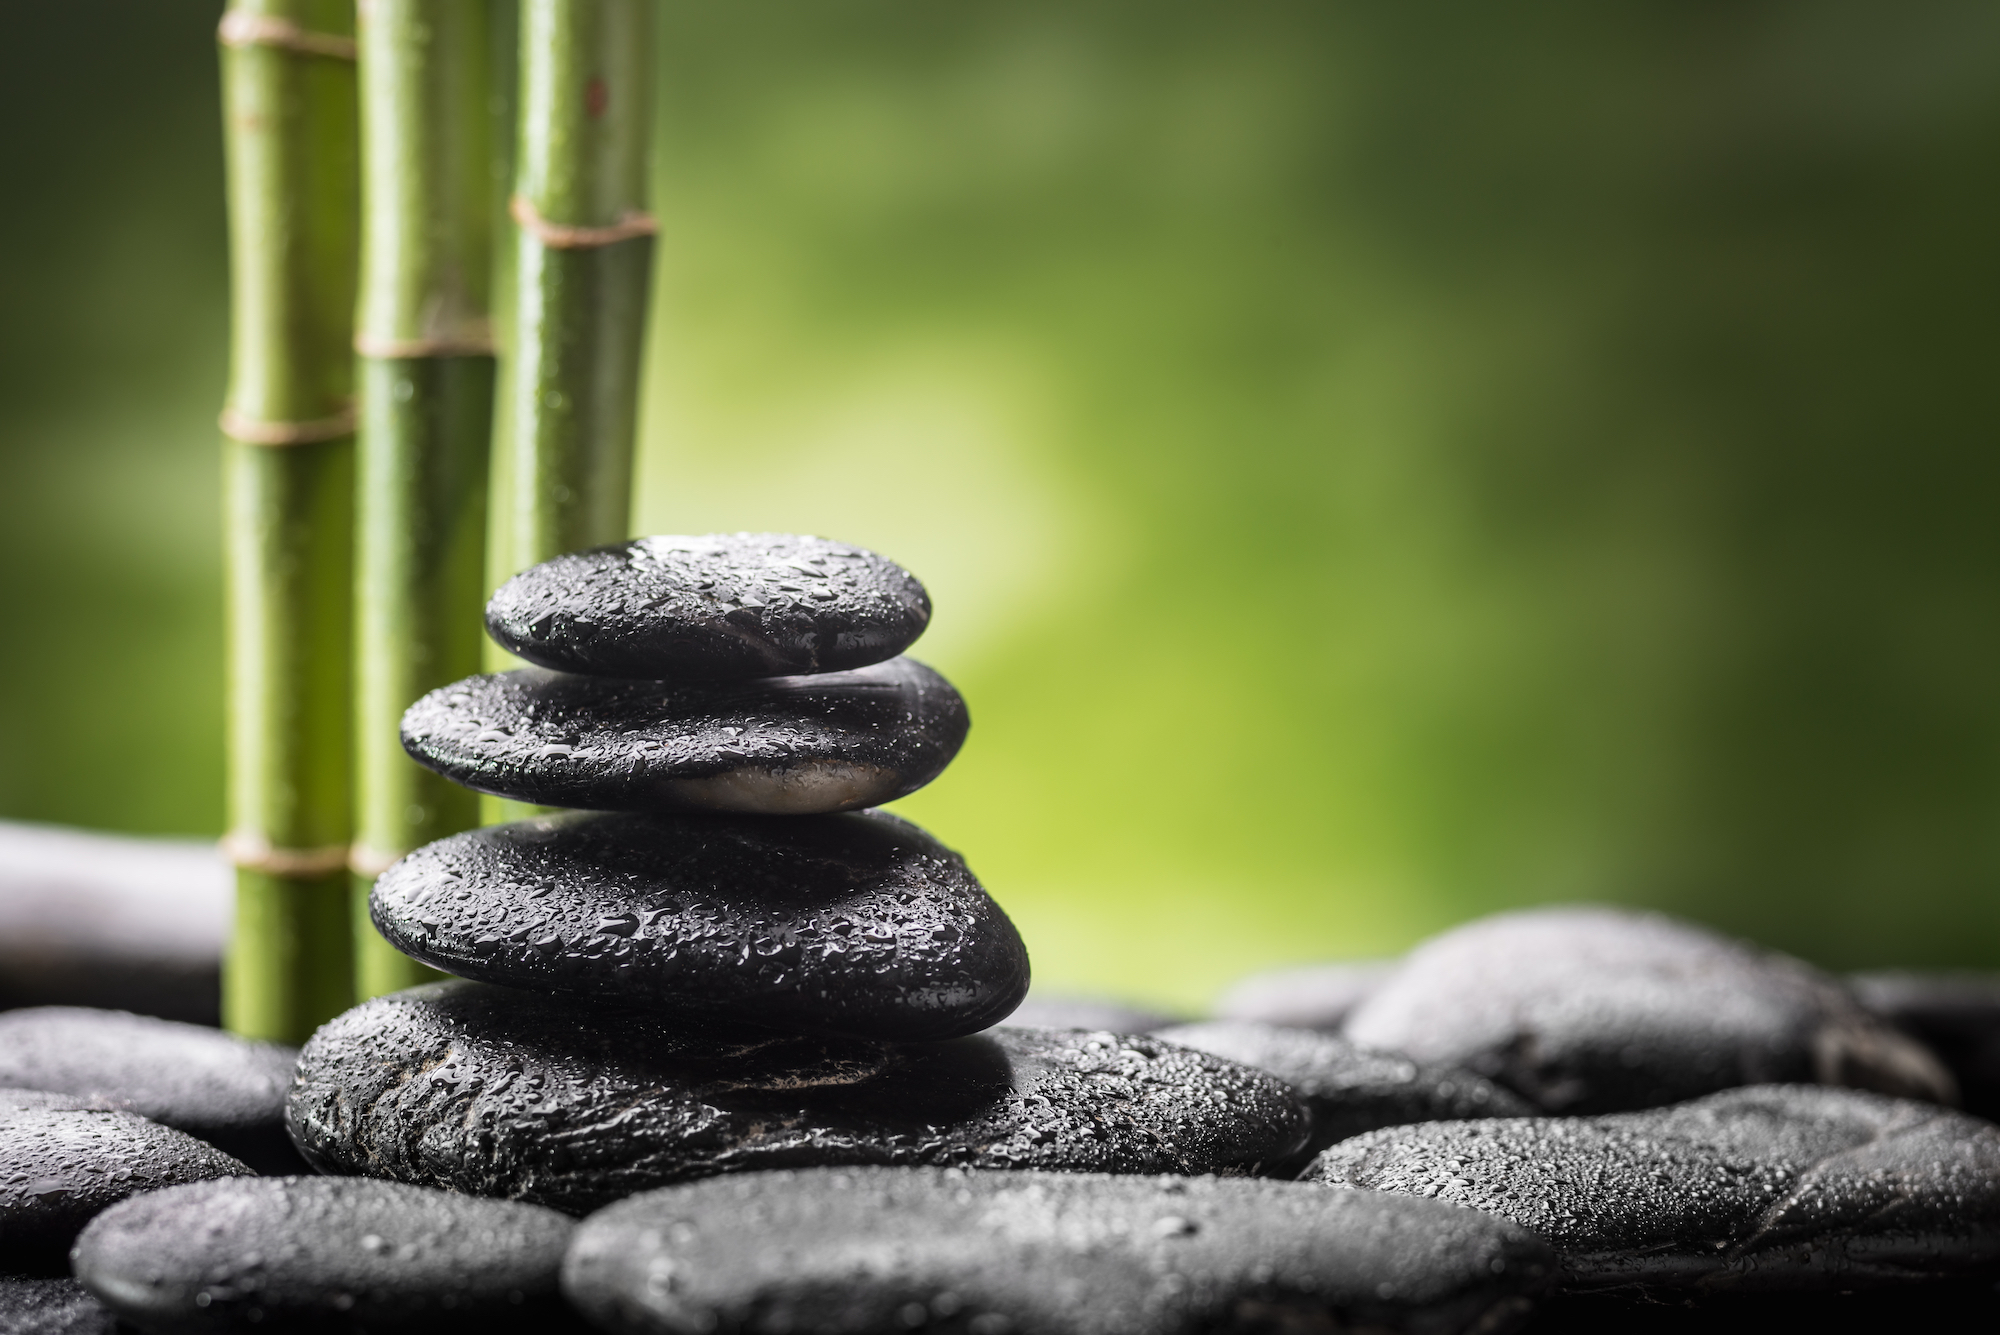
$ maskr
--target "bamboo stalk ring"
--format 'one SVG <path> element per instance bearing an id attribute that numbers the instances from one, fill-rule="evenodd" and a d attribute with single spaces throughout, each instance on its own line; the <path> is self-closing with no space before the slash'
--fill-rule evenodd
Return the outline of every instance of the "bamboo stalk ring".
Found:
<path id="1" fill-rule="evenodd" d="M 221 838 L 220 847 L 225 857 L 238 869 L 277 876 L 301 878 L 324 875 L 349 867 L 350 847 L 344 844 L 305 849 L 284 848 L 272 845 L 263 835 L 247 831 L 233 831 Z"/>
<path id="2" fill-rule="evenodd" d="M 353 38 L 311 31 L 288 19 L 231 9 L 225 12 L 218 28 L 218 39 L 222 45 L 233 47 L 267 47 L 303 54 L 348 61 L 357 60 L 358 46 Z"/>
<path id="3" fill-rule="evenodd" d="M 350 404 L 340 412 L 326 417 L 296 421 L 275 421 L 253 418 L 238 412 L 232 407 L 225 407 L 220 415 L 218 424 L 223 434 L 241 443 L 263 446 L 279 447 L 312 444 L 351 435 L 356 431 L 357 417 L 355 408 Z"/>
<path id="4" fill-rule="evenodd" d="M 510 199 L 509 211 L 516 223 L 526 232 L 544 245 L 553 249 L 581 249 L 598 248 L 658 233 L 657 220 L 648 212 L 627 209 L 616 223 L 605 226 L 585 226 L 556 223 L 545 219 L 524 196 L 517 194 Z"/>

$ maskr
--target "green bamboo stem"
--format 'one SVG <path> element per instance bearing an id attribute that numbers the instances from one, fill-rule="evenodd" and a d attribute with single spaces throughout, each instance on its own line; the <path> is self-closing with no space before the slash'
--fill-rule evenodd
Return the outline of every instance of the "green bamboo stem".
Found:
<path id="1" fill-rule="evenodd" d="M 632 466 L 642 342 L 651 267 L 653 220 L 646 210 L 651 118 L 651 0 L 523 0 L 520 25 L 519 123 L 511 213 L 516 223 L 510 350 L 501 367 L 500 427 L 496 435 L 488 569 L 490 586 L 552 556 L 629 537 Z M 519 817 L 539 808 L 490 798 L 482 804 L 488 821 Z M 497 668 L 518 666 L 505 652 L 488 645 L 487 664 Z"/>
<path id="2" fill-rule="evenodd" d="M 236 0 L 220 27 L 232 268 L 232 347 L 229 389 L 223 414 L 229 690 L 229 851 L 238 868 L 236 922 L 224 976 L 224 1024 L 247 1035 L 295 1042 L 352 1002 L 346 851 L 351 839 L 348 753 L 353 461 L 351 333 L 356 247 L 356 112 L 350 0 Z"/>
<path id="3" fill-rule="evenodd" d="M 478 824 L 478 797 L 410 761 L 399 743 L 400 715 L 420 694 L 480 669 L 486 498 L 495 369 L 489 307 L 493 198 L 488 104 L 493 90 L 487 0 L 367 0 L 362 10 L 360 53 L 363 196 L 361 291 L 356 327 L 360 391 L 357 584 L 357 838 L 354 851 L 355 987 L 364 999 L 440 976 L 389 947 L 367 920 L 366 897 L 375 876 L 397 857 L 424 843 Z"/>

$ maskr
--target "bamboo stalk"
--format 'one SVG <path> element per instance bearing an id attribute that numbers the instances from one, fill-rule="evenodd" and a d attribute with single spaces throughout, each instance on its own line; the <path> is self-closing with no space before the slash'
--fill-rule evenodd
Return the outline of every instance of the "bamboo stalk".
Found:
<path id="1" fill-rule="evenodd" d="M 224 1024 L 247 1035 L 297 1042 L 352 1000 L 345 852 L 351 838 L 348 753 L 353 459 L 351 328 L 355 281 L 356 113 L 350 0 L 237 0 L 220 25 L 232 266 L 232 346 L 229 390 L 223 415 L 229 662 L 229 852 L 238 867 L 236 923 L 224 976 Z"/>
<path id="2" fill-rule="evenodd" d="M 510 349 L 503 359 L 488 561 L 489 587 L 551 556 L 628 537 L 641 349 L 651 268 L 653 221 L 646 209 L 651 112 L 651 0 L 523 0 L 520 24 L 519 124 L 510 212 L 515 221 Z M 511 819 L 539 808 L 489 797 L 481 804 L 487 820 Z M 504 650 L 488 645 L 487 664 L 497 668 L 519 666 Z"/>
<path id="3" fill-rule="evenodd" d="M 486 500 L 495 368 L 489 306 L 493 196 L 488 104 L 493 90 L 487 0 L 363 0 L 360 51 L 363 200 L 361 291 L 356 337 L 361 394 L 356 605 L 358 835 L 354 851 L 355 987 L 364 999 L 440 975 L 389 947 L 367 920 L 366 897 L 375 876 L 396 858 L 424 843 L 478 824 L 478 797 L 410 761 L 399 744 L 400 714 L 422 693 L 480 669 Z"/>

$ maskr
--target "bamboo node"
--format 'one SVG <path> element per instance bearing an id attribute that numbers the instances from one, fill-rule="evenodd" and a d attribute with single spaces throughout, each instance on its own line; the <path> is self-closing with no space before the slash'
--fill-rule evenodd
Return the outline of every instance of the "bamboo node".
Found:
<path id="1" fill-rule="evenodd" d="M 221 838 L 220 847 L 225 857 L 238 869 L 279 876 L 296 877 L 318 876 L 345 869 L 349 866 L 350 848 L 344 844 L 305 849 L 275 847 L 261 834 L 244 831 L 233 831 Z"/>
<path id="2" fill-rule="evenodd" d="M 544 245 L 556 249 L 582 249 L 603 247 L 635 238 L 654 235 L 658 229 L 657 222 L 651 214 L 638 210 L 626 210 L 615 224 L 596 227 L 555 223 L 543 218 L 525 197 L 517 194 L 510 199 L 509 212 L 518 225 Z"/>
<path id="3" fill-rule="evenodd" d="M 356 61 L 358 49 L 355 39 L 337 35 L 311 31 L 288 19 L 231 9 L 225 12 L 218 29 L 218 40 L 226 47 L 267 47 L 346 61 Z"/>
<path id="4" fill-rule="evenodd" d="M 317 443 L 353 434 L 356 429 L 356 411 L 351 405 L 338 413 L 322 418 L 297 421 L 275 421 L 253 418 L 238 412 L 232 407 L 224 407 L 219 418 L 219 427 L 227 437 L 246 444 L 280 447 Z"/>
<path id="5" fill-rule="evenodd" d="M 356 333 L 353 346 L 357 354 L 367 357 L 385 359 L 408 358 L 439 358 L 459 356 L 492 355 L 495 351 L 495 342 L 490 332 L 428 338 L 403 339 Z"/>
<path id="6" fill-rule="evenodd" d="M 377 848 L 362 842 L 357 842 L 348 849 L 347 867 L 357 875 L 368 878 L 378 877 L 407 854 Z"/>

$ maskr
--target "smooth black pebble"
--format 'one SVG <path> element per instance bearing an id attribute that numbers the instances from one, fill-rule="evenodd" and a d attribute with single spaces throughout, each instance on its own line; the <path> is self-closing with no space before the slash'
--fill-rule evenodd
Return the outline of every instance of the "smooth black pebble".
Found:
<path id="1" fill-rule="evenodd" d="M 1957 1096 L 1950 1074 L 1924 1046 L 1868 1014 L 1840 982 L 1802 963 L 1657 915 L 1600 907 L 1562 907 L 1501 914 L 1461 926 L 1422 945 L 1349 1016 L 1343 1033 L 1361 1046 L 1401 1052 L 1419 1062 L 1460 1066 L 1507 1086 L 1549 1112 L 1585 1113 L 1659 1106 L 1742 1084 L 1812 1081 L 1950 1102 Z"/>
<path id="2" fill-rule="evenodd" d="M 0 1277 L 0 1335 L 114 1335 L 118 1328 L 115 1316 L 71 1278 L 14 1278 Z"/>
<path id="3" fill-rule="evenodd" d="M 1270 971 L 1245 977 L 1226 990 L 1210 1010 L 1214 1019 L 1337 1032 L 1360 1003 L 1398 967 L 1395 960 L 1362 960 L 1319 964 Z"/>
<path id="4" fill-rule="evenodd" d="M 970 724 L 964 702 L 947 680 L 915 660 L 899 658 L 853 671 L 706 685 L 582 676 L 534 669 L 472 677 L 432 692 L 413 704 L 402 720 L 402 744 L 417 761 L 466 787 L 529 803 L 596 810 L 645 811 L 699 810 L 794 815 L 847 811 L 886 803 L 914 792 L 939 775 L 958 752 Z"/>
<path id="5" fill-rule="evenodd" d="M 893 658 L 915 641 L 929 623 L 930 603 L 923 586 L 903 568 L 873 552 L 815 537 L 765 532 L 694 536 L 657 536 L 553 558 L 516 576 L 495 592 L 486 609 L 487 627 L 497 642 L 529 662 L 563 671 L 622 677 L 724 680 L 846 670 Z"/>
<path id="6" fill-rule="evenodd" d="M 1576 1287 L 1693 1290 L 1805 1288 L 1840 1289 L 1988 1273 L 2000 1266 L 2000 1126 L 1934 1105 L 1824 1086 L 1779 1085 L 1734 1089 L 1670 1108 L 1579 1118 L 1534 1118 L 1436 1123 L 1379 1130 L 1335 1145 L 1320 1156 L 1306 1177 L 1330 1185 L 1429 1197 L 1481 1209 L 1517 1222 L 1547 1239 L 1561 1255 L 1565 1282 Z"/>
<path id="7" fill-rule="evenodd" d="M 916 827 L 884 812 L 810 817 L 564 815 L 481 829 L 428 844 L 378 878 L 370 899 L 374 924 L 397 949 L 452 974 L 550 993 L 638 1003 L 692 1017 L 712 1016 L 800 1032 L 928 1041 L 972 1033 L 998 1022 L 1016 1007 L 1029 985 L 1029 960 L 1015 928 L 955 854 Z"/>
<path id="8" fill-rule="evenodd" d="M 892 1044 L 747 1031 L 708 1031 L 652 1014 L 594 1008 L 512 989 L 448 981 L 367 1002 L 324 1026 L 304 1048 L 287 1118 L 302 1152 L 324 1172 L 378 1176 L 583 1211 L 650 1187 L 735 1171 L 841 1164 L 926 1164 L 1138 1173 L 1251 1173 L 1294 1154 L 1307 1138 L 1308 1116 L 1288 1089 L 1269 1076 L 1151 1038 L 1008 1028 L 946 1043 Z"/>
<path id="9" fill-rule="evenodd" d="M 920 1328 L 983 1335 L 1185 1335 L 1218 1331 L 1447 1333 L 1506 1330 L 1528 1311 L 1552 1269 L 1550 1253 L 1533 1235 L 1495 1218 L 1437 1203 L 1247 1179 L 1129 1178 L 874 1168 L 768 1173 L 652 1192 L 607 1208 L 581 1225 L 565 1266 L 564 1285 L 573 1302 L 605 1329 L 637 1335 L 698 1335 L 722 1329 L 747 1335 L 865 1335 Z"/>
<path id="10" fill-rule="evenodd" d="M 45 1090 L 107 1103 L 202 1139 L 261 1172 L 296 1171 L 301 1165 L 283 1127 L 283 1112 L 297 1049 L 243 1039 L 211 1028 L 122 1012 L 68 1007 L 40 1007 L 0 1013 L 0 1087 Z"/>
<path id="11" fill-rule="evenodd" d="M 59 1272 L 71 1240 L 95 1214 L 133 1194 L 187 1182 L 249 1174 L 248 1167 L 203 1141 L 129 1113 L 58 1093 L 0 1089 L 0 1256 L 8 1269 L 26 1273 Z"/>
<path id="12" fill-rule="evenodd" d="M 1965 1109 L 1988 1118 L 2000 1116 L 2000 974 L 1973 972 L 1884 971 L 1850 975 L 1847 981 L 1862 1005 L 1872 1013 L 1916 1037 L 1938 1055 L 1956 1077 Z"/>
<path id="13" fill-rule="evenodd" d="M 1524 1116 L 1536 1110 L 1513 1093 L 1463 1069 L 1422 1065 L 1396 1054 L 1361 1049 L 1339 1036 L 1308 1030 L 1242 1022 L 1208 1021 L 1157 1030 L 1157 1037 L 1268 1072 L 1293 1087 L 1312 1112 L 1314 1127 L 1308 1152 L 1379 1127 L 1438 1120 Z"/>
<path id="14" fill-rule="evenodd" d="M 81 1233 L 74 1251 L 75 1272 L 86 1288 L 119 1316 L 154 1333 L 254 1329 L 374 1332 L 584 1329 L 559 1295 L 560 1266 L 575 1222 L 550 1209 L 374 1180 L 289 1177 L 228 1179 L 137 1195 L 102 1213 Z"/>

